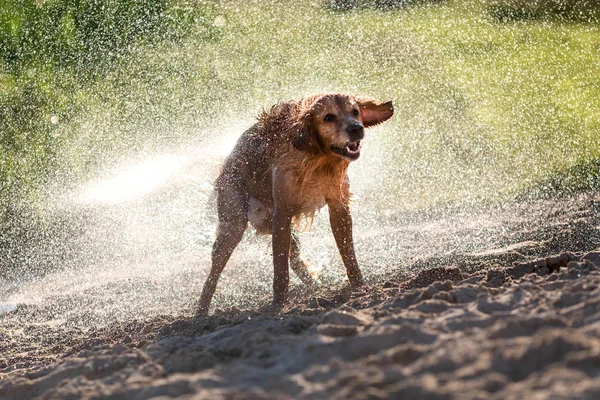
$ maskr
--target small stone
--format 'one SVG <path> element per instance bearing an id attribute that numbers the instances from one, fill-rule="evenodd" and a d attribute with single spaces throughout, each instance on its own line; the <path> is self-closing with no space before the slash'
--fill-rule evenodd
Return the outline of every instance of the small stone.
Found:
<path id="1" fill-rule="evenodd" d="M 357 327 L 355 326 L 342 325 L 328 324 L 322 324 L 317 326 L 317 332 L 320 334 L 333 337 L 347 337 L 356 335 L 357 331 Z"/>
<path id="2" fill-rule="evenodd" d="M 600 252 L 589 252 L 584 255 L 581 259 L 582 261 L 586 261 L 594 266 L 594 267 L 599 268 L 600 266 Z"/>

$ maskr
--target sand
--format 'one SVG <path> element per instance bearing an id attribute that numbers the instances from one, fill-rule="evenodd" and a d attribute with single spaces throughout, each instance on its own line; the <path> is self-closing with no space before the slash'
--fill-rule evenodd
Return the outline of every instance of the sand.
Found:
<path id="1" fill-rule="evenodd" d="M 0 315 L 0 399 L 141 399 L 154 398 L 209 399 L 230 398 L 349 399 L 408 398 L 505 399 L 600 398 L 600 252 L 591 251 L 598 243 L 597 201 L 589 196 L 555 201 L 534 226 L 507 231 L 507 246 L 422 260 L 410 268 L 394 269 L 362 290 L 352 290 L 342 284 L 323 287 L 314 292 L 298 292 L 284 310 L 270 311 L 266 298 L 262 308 L 216 310 L 210 317 L 194 317 L 188 310 L 178 315 L 157 315 L 138 320 L 132 319 L 97 327 L 83 326 L 73 323 L 33 324 L 38 307 L 21 305 Z"/>

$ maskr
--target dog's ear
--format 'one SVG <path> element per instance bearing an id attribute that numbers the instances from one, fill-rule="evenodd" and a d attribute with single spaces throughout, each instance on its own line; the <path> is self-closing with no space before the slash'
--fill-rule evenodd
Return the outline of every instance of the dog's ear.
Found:
<path id="1" fill-rule="evenodd" d="M 392 101 L 385 102 L 384 103 L 368 98 L 359 97 L 355 99 L 358 103 L 364 127 L 368 127 L 377 125 L 391 118 L 394 112 Z"/>
<path id="2" fill-rule="evenodd" d="M 307 112 L 302 114 L 298 119 L 295 124 L 296 135 L 292 141 L 293 146 L 297 149 L 301 151 L 310 152 L 318 152 L 318 144 L 315 135 L 314 130 L 310 116 L 310 113 Z"/>

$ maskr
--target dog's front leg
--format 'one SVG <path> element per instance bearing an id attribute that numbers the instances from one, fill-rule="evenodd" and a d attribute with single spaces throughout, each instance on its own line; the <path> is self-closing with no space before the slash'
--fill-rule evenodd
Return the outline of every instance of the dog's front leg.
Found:
<path id="1" fill-rule="evenodd" d="M 273 300 L 273 304 L 280 305 L 284 303 L 287 298 L 289 282 L 289 266 L 288 262 L 290 249 L 291 225 L 292 215 L 287 208 L 281 207 L 275 207 L 273 215 L 273 224 L 272 229 L 274 276 L 273 287 L 274 295 Z"/>
<path id="2" fill-rule="evenodd" d="M 333 234 L 344 264 L 347 271 L 347 275 L 351 285 L 357 287 L 364 284 L 363 278 L 357 262 L 353 243 L 352 224 L 352 220 L 348 204 L 336 201 L 332 202 L 328 202 L 330 217 L 330 222 Z"/>

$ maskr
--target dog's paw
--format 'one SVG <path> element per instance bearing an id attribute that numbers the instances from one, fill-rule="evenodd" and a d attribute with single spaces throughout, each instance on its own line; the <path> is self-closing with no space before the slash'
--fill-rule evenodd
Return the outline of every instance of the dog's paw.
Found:
<path id="1" fill-rule="evenodd" d="M 354 279 L 350 280 L 350 287 L 353 289 L 359 290 L 365 287 L 366 284 L 362 278 L 357 278 L 359 279 Z"/>
<path id="2" fill-rule="evenodd" d="M 194 317 L 205 317 L 209 315 L 209 305 L 206 305 L 199 303 L 195 305 Z"/>

